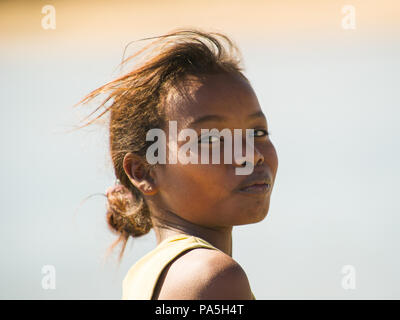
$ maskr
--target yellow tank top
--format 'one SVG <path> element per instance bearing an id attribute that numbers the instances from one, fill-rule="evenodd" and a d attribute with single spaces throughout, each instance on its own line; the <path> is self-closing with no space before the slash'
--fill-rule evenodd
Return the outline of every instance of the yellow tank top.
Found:
<path id="1" fill-rule="evenodd" d="M 200 238 L 183 234 L 179 234 L 165 239 L 154 249 L 148 253 L 138 261 L 130 268 L 123 281 L 122 290 L 122 300 L 151 300 L 155 287 L 160 276 L 165 267 L 180 254 L 190 249 L 202 247 L 221 251 L 213 246 L 211 244 Z M 254 294 L 252 299 L 255 299 Z"/>

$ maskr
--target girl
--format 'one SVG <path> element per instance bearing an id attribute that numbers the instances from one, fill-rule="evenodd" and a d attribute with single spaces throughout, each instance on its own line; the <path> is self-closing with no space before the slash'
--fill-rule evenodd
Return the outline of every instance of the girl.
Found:
<path id="1" fill-rule="evenodd" d="M 120 236 L 112 247 L 122 241 L 121 258 L 129 237 L 138 237 L 146 234 L 153 228 L 157 241 L 156 248 L 143 257 L 131 267 L 123 282 L 123 299 L 254 299 L 247 276 L 242 268 L 232 257 L 232 226 L 259 222 L 265 218 L 269 209 L 270 199 L 278 166 L 277 154 L 269 137 L 267 122 L 254 92 L 248 80 L 243 74 L 237 56 L 239 51 L 228 37 L 220 33 L 208 33 L 194 29 L 178 29 L 162 36 L 123 62 L 125 63 L 153 45 L 155 54 L 128 73 L 88 94 L 81 102 L 85 103 L 104 93 L 108 96 L 91 115 L 102 107 L 104 111 L 88 124 L 110 111 L 109 129 L 110 139 L 110 151 L 118 184 L 107 190 L 108 203 L 107 220 L 110 228 Z M 202 129 L 254 130 L 254 142 L 250 158 L 237 157 L 230 163 L 205 163 L 169 163 L 169 152 L 175 148 L 170 142 L 166 143 L 167 163 L 150 164 L 146 157 L 147 149 L 155 142 L 146 140 L 146 135 L 149 130 L 156 128 L 162 129 L 169 137 L 169 121 L 176 121 L 178 130 L 191 128 L 197 132 L 201 148 L 214 149 L 215 136 L 202 136 Z M 253 170 L 250 175 L 237 175 L 235 169 L 248 165 L 252 160 Z M 177 141 L 177 148 L 186 142 Z M 221 159 L 227 156 L 221 151 Z"/>

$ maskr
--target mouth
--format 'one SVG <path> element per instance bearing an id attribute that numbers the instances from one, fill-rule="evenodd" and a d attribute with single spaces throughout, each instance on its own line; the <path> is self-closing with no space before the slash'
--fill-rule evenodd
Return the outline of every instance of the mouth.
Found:
<path id="1" fill-rule="evenodd" d="M 251 194 L 266 194 L 270 192 L 271 190 L 271 184 L 267 183 L 256 183 L 239 189 L 239 192 Z"/>

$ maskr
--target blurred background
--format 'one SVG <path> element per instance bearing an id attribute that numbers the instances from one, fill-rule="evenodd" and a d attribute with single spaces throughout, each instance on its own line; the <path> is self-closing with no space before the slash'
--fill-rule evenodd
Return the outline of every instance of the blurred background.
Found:
<path id="1" fill-rule="evenodd" d="M 242 51 L 245 73 L 251 81 L 268 120 L 271 137 L 279 156 L 279 168 L 268 216 L 262 223 L 234 228 L 233 256 L 245 269 L 256 299 L 400 299 L 400 207 L 398 199 L 400 172 L 399 124 L 400 108 L 400 5 L 398 1 L 374 0 L 156 1 L 1 1 L 0 6 L 0 139 L 2 156 L 0 170 L 1 219 L 0 230 L 0 299 L 121 299 L 121 281 L 131 265 L 156 245 L 154 233 L 129 242 L 121 265 L 117 263 L 118 250 L 105 260 L 106 250 L 115 239 L 105 223 L 106 197 L 99 195 L 114 183 L 113 169 L 108 155 L 107 130 L 99 125 L 67 134 L 82 117 L 72 106 L 90 91 L 115 78 L 125 46 L 131 41 L 163 34 L 177 27 L 194 27 L 227 34 Z M 135 52 L 140 47 L 129 45 L 127 55 Z"/>

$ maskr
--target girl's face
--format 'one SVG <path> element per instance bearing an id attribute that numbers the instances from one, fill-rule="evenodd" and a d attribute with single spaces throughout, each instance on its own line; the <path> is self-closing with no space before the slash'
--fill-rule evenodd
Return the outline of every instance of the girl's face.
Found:
<path id="1" fill-rule="evenodd" d="M 271 194 L 278 166 L 277 154 L 273 145 L 266 133 L 268 129 L 267 123 L 254 92 L 250 85 L 241 78 L 223 75 L 211 75 L 204 83 L 196 82 L 185 82 L 183 86 L 184 90 L 189 93 L 189 98 L 185 98 L 175 90 L 169 94 L 166 100 L 165 111 L 167 120 L 177 120 L 177 132 L 185 128 L 190 128 L 195 130 L 201 140 L 201 129 L 211 129 L 215 128 L 220 131 L 225 128 L 230 130 L 233 138 L 234 129 L 242 129 L 242 137 L 243 155 L 245 155 L 246 129 L 254 129 L 254 171 L 248 175 L 237 175 L 234 170 L 244 163 L 236 163 L 232 154 L 232 164 L 224 164 L 224 146 L 221 142 L 219 164 L 211 164 L 211 156 L 208 164 L 202 164 L 199 153 L 198 164 L 183 164 L 179 162 L 175 164 L 169 164 L 168 121 L 165 130 L 167 141 L 167 164 L 160 165 L 155 168 L 155 184 L 158 192 L 151 198 L 161 210 L 167 210 L 192 223 L 206 227 L 228 227 L 258 222 L 265 218 L 268 212 Z M 252 187 L 246 191 L 240 190 L 241 186 L 251 183 L 255 180 L 269 179 L 271 183 L 270 190 L 266 192 Z M 208 145 L 209 141 L 206 137 L 199 144 L 199 151 L 206 143 L 211 155 L 212 144 Z M 188 142 L 178 140 L 178 148 Z"/>

